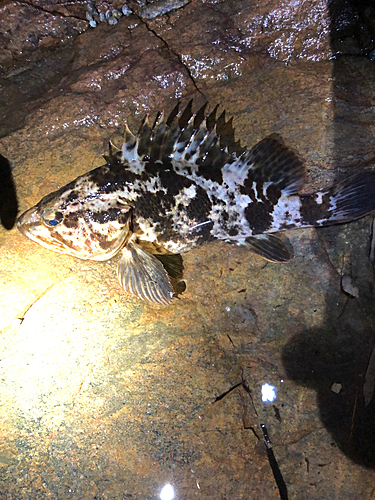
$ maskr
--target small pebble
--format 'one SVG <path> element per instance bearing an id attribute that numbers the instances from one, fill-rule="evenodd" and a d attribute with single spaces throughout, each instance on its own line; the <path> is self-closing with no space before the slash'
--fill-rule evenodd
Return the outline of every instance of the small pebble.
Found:
<path id="1" fill-rule="evenodd" d="M 118 22 L 118 20 L 113 16 L 113 12 L 112 12 L 109 10 L 107 10 L 105 14 L 105 16 L 108 22 L 108 24 L 113 25 L 117 24 Z"/>
<path id="2" fill-rule="evenodd" d="M 89 23 L 92 28 L 95 28 L 97 26 L 97 22 L 94 20 L 90 20 L 90 21 Z"/>
<path id="3" fill-rule="evenodd" d="M 112 12 L 113 17 L 118 20 L 122 15 L 122 11 L 121 13 L 118 9 L 114 9 Z"/>
<path id="4" fill-rule="evenodd" d="M 90 23 L 93 20 L 92 13 L 87 10 L 86 13 L 86 18 Z"/>
<path id="5" fill-rule="evenodd" d="M 337 394 L 341 391 L 342 387 L 343 386 L 339 383 L 333 383 L 330 388 L 332 392 L 333 392 Z"/>
<path id="6" fill-rule="evenodd" d="M 107 22 L 107 20 L 104 14 L 104 13 L 101 12 L 99 15 L 99 21 L 102 22 Z"/>
<path id="7" fill-rule="evenodd" d="M 359 296 L 359 288 L 353 285 L 353 282 L 351 276 L 347 274 L 344 274 L 341 279 L 341 283 L 343 291 L 352 297 L 358 298 Z"/>
<path id="8" fill-rule="evenodd" d="M 124 16 L 127 16 L 131 14 L 132 12 L 130 8 L 125 4 L 122 7 L 122 12 Z"/>

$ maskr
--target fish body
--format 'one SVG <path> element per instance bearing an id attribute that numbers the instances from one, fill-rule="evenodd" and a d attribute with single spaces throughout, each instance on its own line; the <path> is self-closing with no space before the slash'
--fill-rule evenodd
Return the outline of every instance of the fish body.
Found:
<path id="1" fill-rule="evenodd" d="M 215 239 L 247 246 L 268 260 L 282 262 L 290 260 L 290 253 L 280 238 L 274 234 L 285 229 L 328 225 L 346 222 L 363 216 L 375 208 L 375 172 L 363 172 L 327 190 L 309 195 L 299 195 L 307 176 L 304 164 L 293 151 L 286 147 L 279 136 L 268 136 L 249 150 L 235 142 L 231 120 L 226 121 L 224 112 L 216 119 L 217 106 L 211 114 L 205 114 L 206 104 L 194 115 L 190 103 L 181 114 L 177 106 L 166 119 L 162 112 L 151 127 L 146 116 L 135 136 L 127 129 L 121 149 L 116 151 L 112 144 L 105 164 L 79 177 L 67 185 L 43 198 L 38 204 L 21 215 L 17 224 L 23 234 L 49 249 L 83 259 L 102 261 L 121 253 L 118 269 L 119 280 L 126 291 L 150 303 L 168 304 L 181 283 L 183 266 L 180 254 Z"/>

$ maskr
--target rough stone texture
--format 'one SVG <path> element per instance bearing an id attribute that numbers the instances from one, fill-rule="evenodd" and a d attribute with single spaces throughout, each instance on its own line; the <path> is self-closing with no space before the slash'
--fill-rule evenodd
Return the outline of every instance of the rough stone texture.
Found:
<path id="1" fill-rule="evenodd" d="M 286 265 L 269 264 L 247 250 L 215 242 L 184 256 L 187 291 L 169 308 L 152 310 L 124 295 L 116 279 L 116 259 L 104 263 L 84 262 L 43 250 L 13 230 L 0 229 L 0 385 L 1 389 L 0 498 L 50 498 L 155 499 L 164 484 L 171 482 L 179 499 L 279 499 L 259 424 L 266 424 L 276 460 L 292 499 L 371 499 L 374 494 L 374 400 L 365 408 L 361 389 L 374 342 L 374 273 L 367 257 L 369 217 L 342 227 L 285 232 L 296 257 Z M 144 113 L 173 108 L 176 98 L 221 104 L 232 116 L 241 143 L 250 145 L 275 131 L 306 160 L 310 179 L 307 190 L 320 188 L 353 171 L 373 165 L 374 97 L 375 63 L 366 57 L 371 49 L 372 12 L 370 4 L 355 16 L 349 2 L 341 10 L 331 1 L 330 13 L 324 1 L 270 2 L 194 2 L 151 21 L 142 15 L 143 2 L 133 3 L 134 16 L 122 17 L 117 25 L 100 24 L 91 30 L 84 16 L 86 4 L 61 2 L 0 2 L 1 45 L 0 152 L 11 164 L 21 212 L 46 194 L 100 164 L 109 137 L 120 143 L 124 119 L 135 129 Z M 340 289 L 340 275 L 350 273 L 359 289 L 359 299 L 349 299 Z M 265 381 L 278 387 L 278 398 L 268 406 L 261 401 L 261 386 Z M 330 389 L 335 382 L 343 387 L 338 395 Z M 245 378 L 250 395 L 242 385 L 229 390 Z M 152 8 L 164 10 L 165 3 L 153 2 Z"/>

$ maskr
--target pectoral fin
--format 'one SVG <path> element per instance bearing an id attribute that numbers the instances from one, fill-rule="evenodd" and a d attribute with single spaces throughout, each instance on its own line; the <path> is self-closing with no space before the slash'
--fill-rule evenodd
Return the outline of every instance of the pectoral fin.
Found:
<path id="1" fill-rule="evenodd" d="M 263 234 L 258 236 L 246 238 L 246 242 L 250 247 L 252 251 L 253 251 L 265 259 L 272 262 L 280 262 L 280 263 L 289 261 L 291 259 L 291 255 L 289 251 L 282 240 L 275 236 L 268 234 Z"/>
<path id="2" fill-rule="evenodd" d="M 129 242 L 123 249 L 117 272 L 120 283 L 126 292 L 147 302 L 153 304 L 168 305 L 172 302 L 174 291 L 172 284 L 165 269 L 160 261 L 150 252 L 134 242 Z"/>

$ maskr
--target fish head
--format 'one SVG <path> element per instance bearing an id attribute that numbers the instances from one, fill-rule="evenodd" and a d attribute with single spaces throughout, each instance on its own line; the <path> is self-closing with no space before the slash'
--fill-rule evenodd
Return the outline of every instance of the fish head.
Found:
<path id="1" fill-rule="evenodd" d="M 129 235 L 132 216 L 132 206 L 120 195 L 118 190 L 93 182 L 91 174 L 86 174 L 58 190 L 44 197 L 39 203 L 22 214 L 17 221 L 17 226 L 21 233 L 33 241 L 38 243 L 48 249 L 82 259 L 101 261 L 107 260 L 114 256 L 124 245 Z"/>

